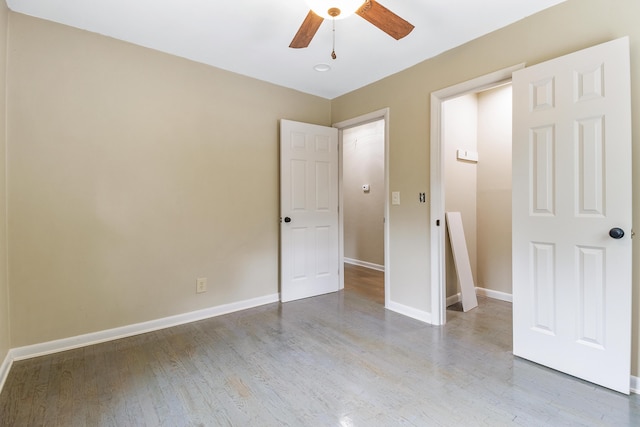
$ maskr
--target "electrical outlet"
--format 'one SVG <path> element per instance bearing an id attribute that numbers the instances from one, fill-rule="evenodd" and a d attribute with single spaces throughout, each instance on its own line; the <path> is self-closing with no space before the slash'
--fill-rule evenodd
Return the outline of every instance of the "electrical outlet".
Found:
<path id="1" fill-rule="evenodd" d="M 207 278 L 197 278 L 196 283 L 196 293 L 202 293 L 207 292 Z"/>

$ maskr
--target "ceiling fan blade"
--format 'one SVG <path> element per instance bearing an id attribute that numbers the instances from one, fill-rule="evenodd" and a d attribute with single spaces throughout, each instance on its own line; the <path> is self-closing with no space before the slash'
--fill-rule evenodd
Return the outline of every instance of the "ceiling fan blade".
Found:
<path id="1" fill-rule="evenodd" d="M 367 0 L 365 3 L 356 13 L 363 18 L 380 29 L 388 34 L 395 39 L 398 40 L 408 35 L 414 28 L 414 26 L 385 7 L 373 0 Z"/>
<path id="2" fill-rule="evenodd" d="M 289 46 L 291 48 L 306 48 L 309 44 L 313 38 L 319 27 L 322 23 L 324 19 L 316 14 L 310 10 L 295 36 Z"/>

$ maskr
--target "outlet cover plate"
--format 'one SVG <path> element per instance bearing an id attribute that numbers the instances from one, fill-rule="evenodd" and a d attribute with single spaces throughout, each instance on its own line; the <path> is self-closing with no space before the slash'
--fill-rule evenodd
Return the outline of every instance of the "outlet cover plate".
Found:
<path id="1" fill-rule="evenodd" d="M 207 291 L 207 278 L 197 278 L 196 283 L 196 293 L 203 293 Z"/>

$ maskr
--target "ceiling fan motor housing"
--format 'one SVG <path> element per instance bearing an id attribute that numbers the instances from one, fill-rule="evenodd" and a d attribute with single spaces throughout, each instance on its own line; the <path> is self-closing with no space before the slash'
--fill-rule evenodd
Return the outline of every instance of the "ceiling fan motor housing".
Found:
<path id="1" fill-rule="evenodd" d="M 326 19 L 343 19 L 355 13 L 365 2 L 365 0 L 305 0 L 308 6 L 318 15 Z"/>

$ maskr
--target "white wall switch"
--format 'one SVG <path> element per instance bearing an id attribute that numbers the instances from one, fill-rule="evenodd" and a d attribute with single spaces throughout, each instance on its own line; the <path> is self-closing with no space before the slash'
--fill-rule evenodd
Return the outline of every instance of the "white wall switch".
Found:
<path id="1" fill-rule="evenodd" d="M 196 293 L 202 293 L 207 292 L 207 278 L 197 278 L 196 283 Z"/>
<path id="2" fill-rule="evenodd" d="M 367 193 L 368 192 L 370 191 L 370 185 L 368 184 L 363 184 L 362 187 L 363 192 Z"/>
<path id="3" fill-rule="evenodd" d="M 400 205 L 400 192 L 392 192 L 392 205 Z"/>

